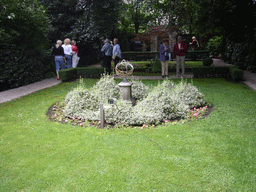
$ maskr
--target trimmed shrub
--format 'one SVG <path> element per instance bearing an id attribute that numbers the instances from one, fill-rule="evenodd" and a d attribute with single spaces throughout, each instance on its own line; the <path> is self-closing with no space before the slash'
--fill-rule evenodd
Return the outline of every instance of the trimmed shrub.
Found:
<path id="1" fill-rule="evenodd" d="M 159 55 L 159 52 L 148 52 L 150 51 L 145 52 L 141 52 L 137 51 L 138 52 L 122 52 L 122 59 L 128 60 L 139 61 L 143 61 L 143 60 L 145 61 L 150 60 L 154 58 Z"/>
<path id="2" fill-rule="evenodd" d="M 229 67 L 230 78 L 231 76 L 232 80 L 237 81 L 243 80 L 244 72 L 243 70 L 239 69 L 236 67 Z"/>
<path id="3" fill-rule="evenodd" d="M 92 93 L 95 94 L 98 99 L 101 103 L 107 103 L 109 98 L 114 98 L 119 99 L 120 95 L 119 90 L 119 86 L 115 83 L 114 78 L 112 78 L 108 75 L 103 74 L 103 75 L 100 79 L 92 89 Z"/>
<path id="4" fill-rule="evenodd" d="M 211 66 L 211 65 L 213 62 L 212 58 L 208 57 L 209 58 L 205 58 L 203 61 L 203 66 Z"/>
<path id="5" fill-rule="evenodd" d="M 147 97 L 149 92 L 149 88 L 143 83 L 140 81 L 132 80 L 131 82 L 133 83 L 131 88 L 132 90 L 132 95 L 133 99 L 138 100 L 142 100 Z"/>
<path id="6" fill-rule="evenodd" d="M 60 70 L 59 73 L 59 77 L 63 82 L 72 80 L 76 79 L 77 75 L 77 71 L 76 68 L 68 68 L 70 69 Z"/>
<path id="7" fill-rule="evenodd" d="M 193 67 L 192 70 L 195 78 L 199 78 L 216 77 L 221 77 L 225 78 L 228 77 L 229 73 L 229 67 L 223 66 L 218 67 L 216 66 L 211 66 L 209 67 L 203 66 L 199 67 Z"/>
<path id="8" fill-rule="evenodd" d="M 131 60 L 136 61 L 145 61 L 153 59 L 160 56 L 158 51 L 152 52 L 148 51 L 144 52 L 136 51 L 138 52 L 122 52 L 122 57 L 123 59 L 131 61 Z M 196 57 L 197 59 L 201 59 L 201 60 L 207 57 L 209 57 L 210 53 L 209 51 L 198 51 L 190 52 L 190 51 L 186 53 L 186 55 L 185 59 L 188 60 L 192 60 Z M 174 59 L 173 56 L 173 52 L 171 53 L 172 57 L 172 61 Z"/>
<path id="9" fill-rule="evenodd" d="M 24 51 L 23 49 L 16 48 L 8 51 L 1 51 L 0 54 L 0 91 L 8 89 L 22 86 L 42 80 L 44 77 L 49 64 L 50 63 L 45 63 L 44 58 L 45 60 L 49 56 L 47 52 L 34 50 L 28 50 Z"/>
<path id="10" fill-rule="evenodd" d="M 80 67 L 76 68 L 73 68 L 62 70 L 59 71 L 59 75 L 61 80 L 64 81 L 69 81 L 80 77 L 87 78 L 99 78 L 104 72 L 104 68 L 102 67 Z"/>
<path id="11" fill-rule="evenodd" d="M 79 78 L 80 76 L 84 78 L 99 78 L 102 76 L 100 75 L 104 73 L 104 68 L 102 67 L 78 67 L 77 69 L 76 67 L 77 73 L 77 77 Z"/>
<path id="12" fill-rule="evenodd" d="M 165 80 L 146 95 L 147 91 L 141 92 L 137 98 L 144 98 L 139 101 L 137 105 L 133 106 L 120 99 L 113 106 L 105 107 L 105 119 L 107 123 L 116 124 L 121 123 L 125 125 L 141 125 L 146 123 L 149 124 L 157 124 L 167 119 L 186 118 L 190 108 L 197 107 L 204 105 L 205 103 L 203 96 L 196 87 L 184 81 L 176 85 L 171 81 Z M 115 85 L 114 80 L 108 76 L 103 76 L 99 82 L 93 87 L 91 91 L 85 90 L 80 83 L 79 88 L 77 88 L 68 93 L 65 100 L 66 104 L 65 108 L 63 112 L 67 117 L 74 118 L 80 117 L 81 119 L 90 120 L 99 120 L 99 104 L 104 102 L 104 106 L 108 106 L 107 100 L 112 97 L 119 98 L 119 87 L 117 92 L 117 85 Z M 136 82 L 134 87 L 135 93 L 139 88 L 144 87 L 144 91 L 149 89 L 141 82 Z"/>
<path id="13" fill-rule="evenodd" d="M 81 84 L 79 86 L 68 93 L 65 99 L 66 105 L 63 111 L 63 113 L 67 116 L 71 118 L 81 117 L 83 119 L 99 120 L 99 116 L 98 112 L 99 106 L 97 98 L 94 94 L 90 93 L 88 89 L 83 88 Z"/>
<path id="14" fill-rule="evenodd" d="M 151 70 L 154 74 L 155 73 L 161 72 L 161 68 L 162 68 L 161 62 L 158 58 L 154 58 L 154 59 L 150 61 Z"/>

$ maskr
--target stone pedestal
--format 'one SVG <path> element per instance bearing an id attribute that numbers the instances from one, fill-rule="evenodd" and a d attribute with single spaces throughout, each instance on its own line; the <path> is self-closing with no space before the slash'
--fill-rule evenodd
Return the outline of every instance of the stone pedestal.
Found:
<path id="1" fill-rule="evenodd" d="M 120 94 L 123 99 L 129 103 L 133 104 L 132 103 L 132 96 L 131 87 L 133 83 L 132 82 L 124 81 L 118 84 L 118 85 L 120 88 Z"/>

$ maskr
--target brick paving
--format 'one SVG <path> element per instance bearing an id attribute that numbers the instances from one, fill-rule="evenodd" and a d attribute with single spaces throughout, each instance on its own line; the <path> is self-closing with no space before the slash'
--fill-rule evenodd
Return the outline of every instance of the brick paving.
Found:
<path id="1" fill-rule="evenodd" d="M 17 88 L 12 89 L 5 91 L 0 92 L 0 103 L 4 103 L 21 97 L 32 93 L 46 88 L 54 86 L 62 82 L 61 80 L 57 80 L 56 78 L 50 78 L 41 81 Z M 244 79 L 243 83 L 244 83 L 250 87 L 255 91 L 256 91 L 256 75 L 255 73 L 251 73 L 247 71 L 244 71 Z M 132 79 L 130 78 L 139 79 L 150 79 L 157 80 L 164 79 L 160 76 L 132 76 L 134 77 L 128 76 L 127 79 Z M 231 66 L 231 64 L 228 64 L 224 62 L 220 59 L 212 59 L 214 60 L 213 65 L 218 66 Z M 193 78 L 193 74 L 186 74 L 184 78 Z M 172 79 L 179 78 L 175 76 L 177 75 L 169 75 L 169 78 Z M 115 76 L 114 78 L 118 79 L 122 79 L 124 77 Z"/>

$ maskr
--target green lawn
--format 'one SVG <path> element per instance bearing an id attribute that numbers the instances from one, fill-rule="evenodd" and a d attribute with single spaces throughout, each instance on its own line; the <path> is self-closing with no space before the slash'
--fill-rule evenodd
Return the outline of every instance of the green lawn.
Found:
<path id="1" fill-rule="evenodd" d="M 45 114 L 51 105 L 64 99 L 69 90 L 76 86 L 78 82 L 63 83 L 7 103 L 0 104 L 0 191 L 119 191 L 254 191 L 256 187 L 256 93 L 243 84 L 234 84 L 221 79 L 194 79 L 193 83 L 205 96 L 206 100 L 214 105 L 214 111 L 205 119 L 182 124 L 146 128 L 98 129 L 94 127 L 85 128 L 50 121 Z M 85 86 L 90 87 L 98 80 L 95 79 L 84 79 Z M 158 81 L 146 80 L 145 83 L 149 85 L 157 85 Z"/>

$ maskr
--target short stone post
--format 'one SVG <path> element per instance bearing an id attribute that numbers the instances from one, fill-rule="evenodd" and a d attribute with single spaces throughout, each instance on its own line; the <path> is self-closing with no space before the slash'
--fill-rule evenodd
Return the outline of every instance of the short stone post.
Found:
<path id="1" fill-rule="evenodd" d="M 104 105 L 102 104 L 100 104 L 100 126 L 102 130 L 104 127 L 105 120 L 104 109 Z"/>
<path id="2" fill-rule="evenodd" d="M 118 85 L 120 89 L 120 93 L 122 98 L 129 103 L 132 104 L 132 94 L 131 87 L 133 83 L 132 82 L 128 82 L 127 80 L 125 81 L 124 79 L 124 81 L 118 84 Z"/>

